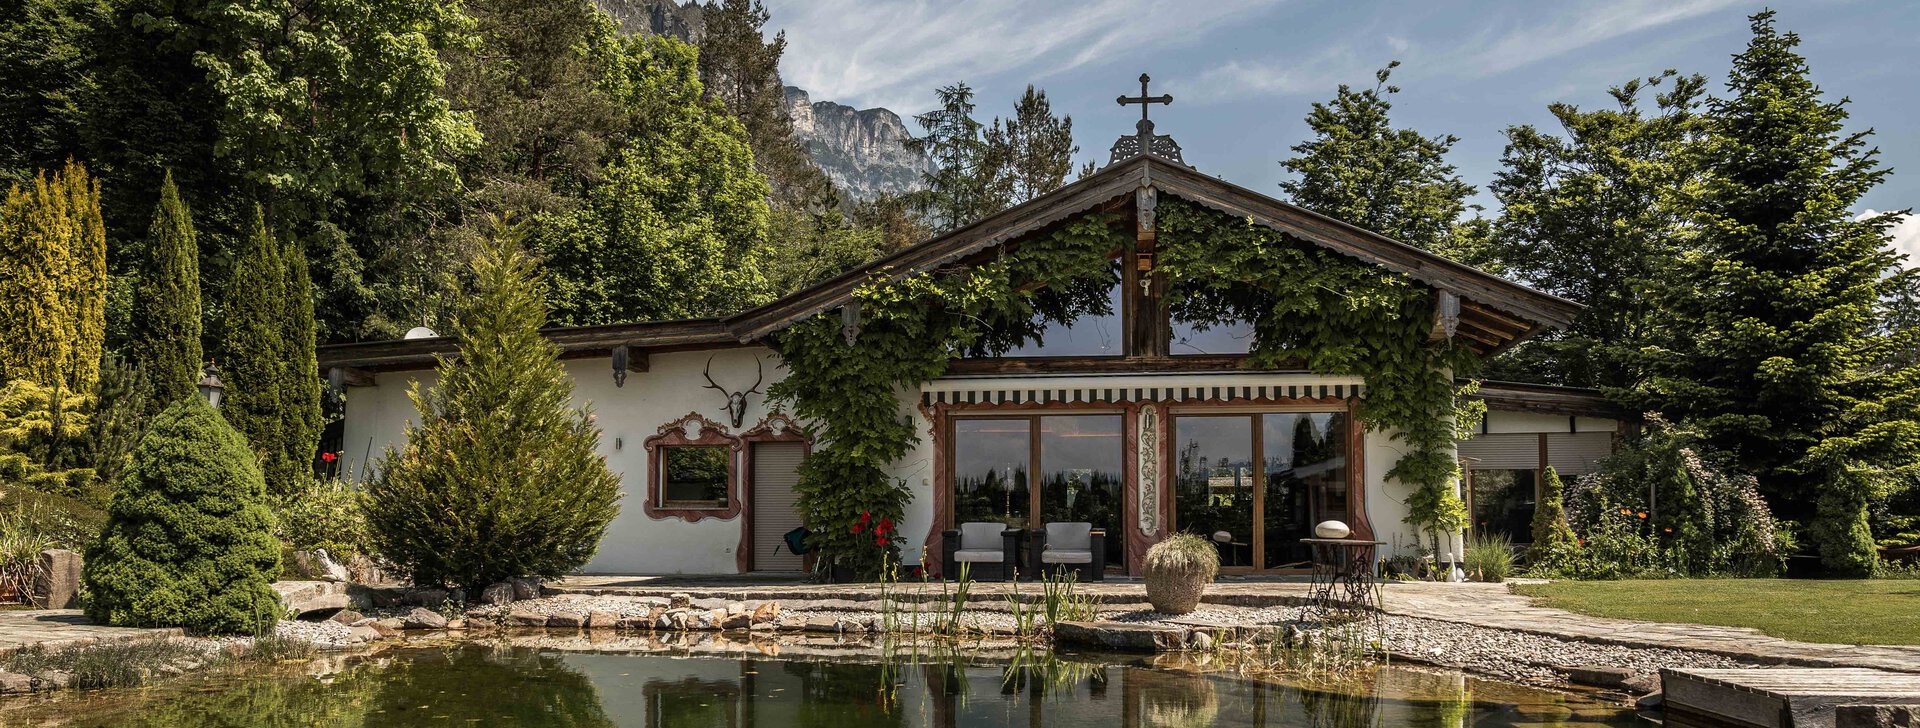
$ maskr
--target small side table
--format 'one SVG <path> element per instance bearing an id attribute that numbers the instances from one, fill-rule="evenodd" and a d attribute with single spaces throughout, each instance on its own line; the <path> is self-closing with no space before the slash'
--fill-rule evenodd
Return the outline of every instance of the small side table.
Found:
<path id="1" fill-rule="evenodd" d="M 1311 584 L 1308 596 L 1309 608 L 1320 613 L 1323 619 L 1339 611 L 1365 610 L 1377 613 L 1380 608 L 1379 595 L 1374 568 L 1377 549 L 1386 542 L 1368 540 L 1307 538 L 1300 541 L 1310 547 L 1312 552 Z"/>

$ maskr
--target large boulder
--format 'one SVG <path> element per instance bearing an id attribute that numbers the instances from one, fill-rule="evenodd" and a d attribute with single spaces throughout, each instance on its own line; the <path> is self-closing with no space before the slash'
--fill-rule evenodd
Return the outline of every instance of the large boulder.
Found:
<path id="1" fill-rule="evenodd" d="M 281 581 L 272 583 L 272 589 L 283 609 L 283 613 L 295 617 L 317 612 L 339 610 L 352 606 L 347 584 L 339 582 L 309 581 Z"/>
<path id="2" fill-rule="evenodd" d="M 441 614 L 422 607 L 415 607 L 402 616 L 401 620 L 403 629 L 416 630 L 434 630 L 445 629 L 449 621 Z"/>
<path id="3" fill-rule="evenodd" d="M 477 601 L 479 604 L 488 605 L 506 604 L 515 601 L 515 590 L 514 585 L 508 582 L 497 582 L 486 587 L 481 591 Z"/>
<path id="4" fill-rule="evenodd" d="M 1089 622 L 1061 621 L 1053 627 L 1053 636 L 1056 644 L 1118 651 L 1157 652 L 1183 649 L 1188 643 L 1188 629 L 1169 625 L 1095 621 Z"/>
<path id="5" fill-rule="evenodd" d="M 79 553 L 65 549 L 46 549 L 38 554 L 40 573 L 34 578 L 33 601 L 42 609 L 69 609 L 77 606 L 83 567 L 82 557 Z"/>

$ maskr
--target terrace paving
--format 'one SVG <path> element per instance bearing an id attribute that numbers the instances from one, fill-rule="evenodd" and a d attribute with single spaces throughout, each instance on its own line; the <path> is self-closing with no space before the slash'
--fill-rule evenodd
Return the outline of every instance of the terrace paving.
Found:
<path id="1" fill-rule="evenodd" d="M 1810 667 L 1862 667 L 1920 674 L 1920 646 L 1850 645 L 1801 642 L 1771 637 L 1749 628 L 1641 621 L 1590 616 L 1534 605 L 1530 598 L 1512 593 L 1506 584 L 1395 582 L 1382 586 L 1383 610 L 1389 614 L 1629 647 L 1683 649 L 1722 655 L 1753 664 Z M 860 603 L 879 600 L 882 588 L 876 584 L 814 584 L 791 578 L 750 575 L 742 577 L 608 576 L 572 576 L 546 585 L 546 593 L 665 597 L 682 592 L 698 599 L 798 602 L 819 601 Z M 1204 603 L 1251 607 L 1300 604 L 1309 586 L 1301 579 L 1225 578 L 1207 588 Z M 1099 596 L 1104 605 L 1139 604 L 1146 602 L 1143 583 L 1129 579 L 1079 584 L 1079 589 Z M 938 601 L 944 599 L 940 585 L 911 582 L 894 585 L 891 596 L 906 601 Z M 975 582 L 969 600 L 990 604 L 1002 603 L 1013 587 L 997 582 Z M 1039 600 L 1041 587 L 1030 582 L 1019 587 L 1023 599 Z"/>
<path id="2" fill-rule="evenodd" d="M 95 624 L 77 609 L 0 611 L 0 655 L 6 655 L 32 645 L 40 645 L 50 648 L 120 642 L 153 640 L 181 636 L 182 630 L 175 628 L 144 628 L 118 627 Z"/>

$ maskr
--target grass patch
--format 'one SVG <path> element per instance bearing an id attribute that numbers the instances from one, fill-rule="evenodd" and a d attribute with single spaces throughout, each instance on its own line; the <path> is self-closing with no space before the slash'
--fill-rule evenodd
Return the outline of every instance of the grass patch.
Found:
<path id="1" fill-rule="evenodd" d="M 1649 621 L 1687 623 L 1753 628 L 1772 636 L 1792 640 L 1827 643 L 1920 645 L 1920 631 L 1913 616 L 1920 613 L 1920 582 L 1908 580 L 1673 579 L 1667 580 L 1572 581 L 1514 586 L 1514 592 L 1539 599 L 1541 605 L 1590 615 Z"/>
<path id="2" fill-rule="evenodd" d="M 160 667 L 190 659 L 205 660 L 214 658 L 205 655 L 196 647 L 168 639 L 159 639 L 96 645 L 72 646 L 49 649 L 41 645 L 28 646 L 7 656 L 4 661 L 8 671 L 30 675 L 37 675 L 55 671 L 71 674 L 70 687 L 84 689 L 122 687 L 135 687 L 145 684 Z"/>

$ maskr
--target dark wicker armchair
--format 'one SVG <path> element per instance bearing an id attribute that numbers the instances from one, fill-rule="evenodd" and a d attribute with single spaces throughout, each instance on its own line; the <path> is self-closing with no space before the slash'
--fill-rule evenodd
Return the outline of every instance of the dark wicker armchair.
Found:
<path id="1" fill-rule="evenodd" d="M 960 524 L 960 528 L 944 531 L 942 540 L 943 574 L 947 579 L 958 579 L 961 563 L 970 564 L 970 577 L 978 580 L 995 579 L 1009 582 L 1013 579 L 1017 565 L 1020 531 L 997 522 L 971 522 Z"/>
<path id="2" fill-rule="evenodd" d="M 1104 530 L 1094 529 L 1089 522 L 1057 522 L 1048 524 L 1043 528 L 1033 530 L 1029 559 L 1029 573 L 1038 575 L 1050 572 L 1071 570 L 1079 581 L 1100 581 L 1104 579 L 1106 552 Z"/>

